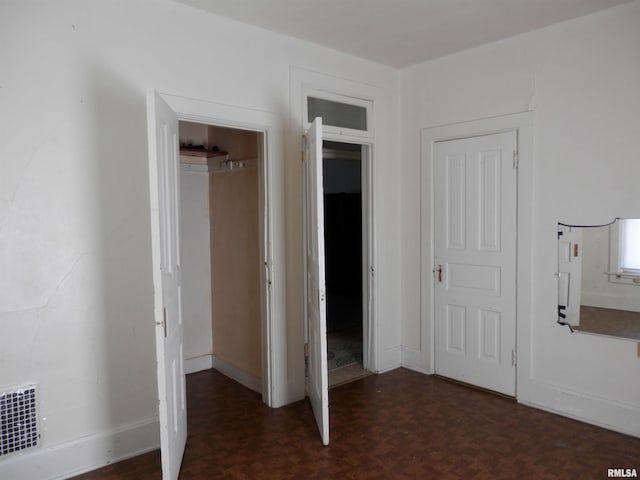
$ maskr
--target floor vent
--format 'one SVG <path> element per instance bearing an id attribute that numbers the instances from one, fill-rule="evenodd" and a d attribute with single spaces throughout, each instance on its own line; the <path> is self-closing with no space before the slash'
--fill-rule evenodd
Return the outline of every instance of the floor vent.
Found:
<path id="1" fill-rule="evenodd" d="M 37 407 L 37 390 L 35 385 L 30 385 L 8 390 L 0 391 L 0 457 L 37 446 L 39 442 Z"/>

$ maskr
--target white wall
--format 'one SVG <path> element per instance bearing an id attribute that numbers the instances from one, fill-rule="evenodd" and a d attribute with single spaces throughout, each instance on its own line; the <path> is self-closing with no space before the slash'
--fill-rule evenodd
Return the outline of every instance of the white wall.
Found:
<path id="1" fill-rule="evenodd" d="M 533 217 L 528 220 L 532 229 L 532 271 L 526 272 L 531 281 L 529 317 L 518 319 L 518 351 L 531 353 L 528 358 L 518 357 L 518 400 L 636 435 L 640 435 L 640 365 L 635 342 L 571 333 L 556 323 L 557 287 L 556 279 L 557 259 L 556 225 L 558 221 L 577 224 L 609 222 L 614 216 L 637 217 L 640 213 L 637 197 L 640 162 L 638 158 L 638 133 L 640 129 L 640 58 L 636 52 L 640 41 L 640 2 L 636 2 L 408 68 L 402 72 L 402 188 L 403 274 L 402 295 L 403 343 L 406 365 L 420 369 L 416 362 L 407 362 L 410 352 L 421 351 L 423 363 L 429 368 L 429 345 L 420 344 L 421 331 L 429 325 L 420 321 L 420 269 L 415 259 L 420 253 L 420 128 L 534 110 Z M 431 308 L 428 298 L 422 300 L 427 311 Z"/>
<path id="2" fill-rule="evenodd" d="M 400 243 L 398 146 L 399 75 L 396 70 L 220 18 L 166 0 L 64 1 L 57 2 L 8 0 L 0 8 L 0 162 L 0 386 L 36 382 L 41 386 L 42 448 L 36 453 L 0 460 L 0 478 L 43 478 L 83 470 L 157 445 L 157 416 L 148 199 L 145 90 L 152 86 L 162 92 L 272 112 L 281 120 L 286 143 L 299 137 L 298 127 L 288 130 L 290 65 L 381 87 L 385 97 L 385 114 L 376 161 L 378 206 L 376 210 L 377 271 L 376 304 L 382 346 L 399 348 Z M 286 352 L 289 400 L 303 395 L 300 176 L 299 151 L 292 150 L 283 163 L 285 170 L 272 172 L 286 184 L 286 244 L 276 251 L 287 252 L 287 317 L 289 336 Z"/>

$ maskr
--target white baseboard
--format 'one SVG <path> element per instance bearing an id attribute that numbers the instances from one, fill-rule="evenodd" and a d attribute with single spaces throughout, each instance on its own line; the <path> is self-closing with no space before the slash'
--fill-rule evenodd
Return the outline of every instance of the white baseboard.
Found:
<path id="1" fill-rule="evenodd" d="M 399 345 L 389 348 L 385 349 L 378 353 L 377 357 L 377 362 L 375 366 L 375 373 L 382 373 L 393 370 L 401 366 L 401 350 Z"/>
<path id="2" fill-rule="evenodd" d="M 29 453 L 17 454 L 0 460 L 0 478 L 5 479 L 36 480 L 45 480 L 62 479 L 77 475 L 129 458 L 158 449 L 160 438 L 158 417 L 155 417 L 108 432 L 89 436 L 51 447 L 39 447 Z"/>
<path id="3" fill-rule="evenodd" d="M 185 359 L 184 366 L 185 370 L 185 374 L 189 374 L 213 368 L 213 355 L 209 354 L 193 358 Z"/>
<path id="4" fill-rule="evenodd" d="M 530 380 L 526 388 L 526 399 L 518 395 L 518 401 L 526 405 L 611 430 L 636 437 L 640 437 L 640 407 L 622 404 L 608 399 L 592 397 L 538 381 Z"/>
<path id="5" fill-rule="evenodd" d="M 402 367 L 424 374 L 431 374 L 433 373 L 430 368 L 428 360 L 425 353 L 417 349 L 402 347 L 401 353 L 402 357 Z"/>
<path id="6" fill-rule="evenodd" d="M 214 356 L 212 358 L 214 369 L 234 380 L 246 387 L 259 393 L 262 393 L 262 383 L 261 379 L 257 378 L 222 360 Z"/>
<path id="7" fill-rule="evenodd" d="M 529 379 L 524 386 L 518 389 L 517 401 L 525 405 L 593 425 L 636 437 L 640 437 L 640 406 L 624 404 L 609 399 L 594 397 L 571 391 L 561 387 Z M 423 357 L 418 350 L 403 348 L 402 353 L 402 366 L 420 373 L 433 374 L 424 363 Z"/>

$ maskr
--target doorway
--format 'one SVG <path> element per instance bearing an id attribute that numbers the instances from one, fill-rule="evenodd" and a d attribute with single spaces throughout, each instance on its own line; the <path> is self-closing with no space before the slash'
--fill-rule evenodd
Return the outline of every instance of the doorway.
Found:
<path id="1" fill-rule="evenodd" d="M 517 140 L 515 131 L 437 142 L 434 146 L 433 173 L 434 197 L 434 253 L 435 373 L 515 397 L 516 311 Z"/>
<path id="2" fill-rule="evenodd" d="M 259 201 L 260 297 L 262 352 L 262 401 L 272 408 L 287 404 L 287 391 L 273 386 L 285 384 L 286 374 L 282 359 L 275 354 L 286 341 L 286 332 L 284 320 L 284 287 L 279 271 L 284 271 L 284 255 L 274 256 L 274 245 L 285 245 L 282 224 L 283 196 L 274 194 L 281 184 L 270 173 L 282 167 L 283 158 L 279 124 L 275 115 L 266 112 L 159 93 L 153 89 L 147 89 L 147 114 L 149 157 L 149 202 L 155 331 L 161 455 L 163 478 L 173 479 L 178 477 L 187 437 L 186 410 L 183 302 L 180 221 L 180 181 L 179 120 L 242 129 L 258 133 L 257 152 Z M 236 167 L 232 162 L 227 167 Z"/>
<path id="3" fill-rule="evenodd" d="M 261 250 L 260 199 L 261 184 L 259 146 L 263 136 L 260 132 L 182 121 L 179 125 L 181 177 L 181 217 L 183 296 L 182 305 L 185 331 L 184 354 L 186 374 L 213 368 L 243 385 L 259 393 L 263 393 L 263 357 L 261 275 Z"/>
<path id="4" fill-rule="evenodd" d="M 363 186 L 365 161 L 363 157 L 363 145 L 325 140 L 323 144 L 323 176 L 325 259 L 327 306 L 327 361 L 329 388 L 370 374 L 364 367 L 364 345 L 366 317 L 365 289 L 363 285 L 366 261 L 365 257 L 367 242 L 365 224 L 367 204 Z"/>

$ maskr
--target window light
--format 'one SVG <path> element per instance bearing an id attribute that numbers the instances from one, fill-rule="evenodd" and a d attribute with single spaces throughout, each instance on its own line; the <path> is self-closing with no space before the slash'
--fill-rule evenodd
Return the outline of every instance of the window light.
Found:
<path id="1" fill-rule="evenodd" d="M 640 219 L 626 219 L 622 221 L 620 266 L 621 270 L 626 272 L 633 271 L 640 271 Z"/>

